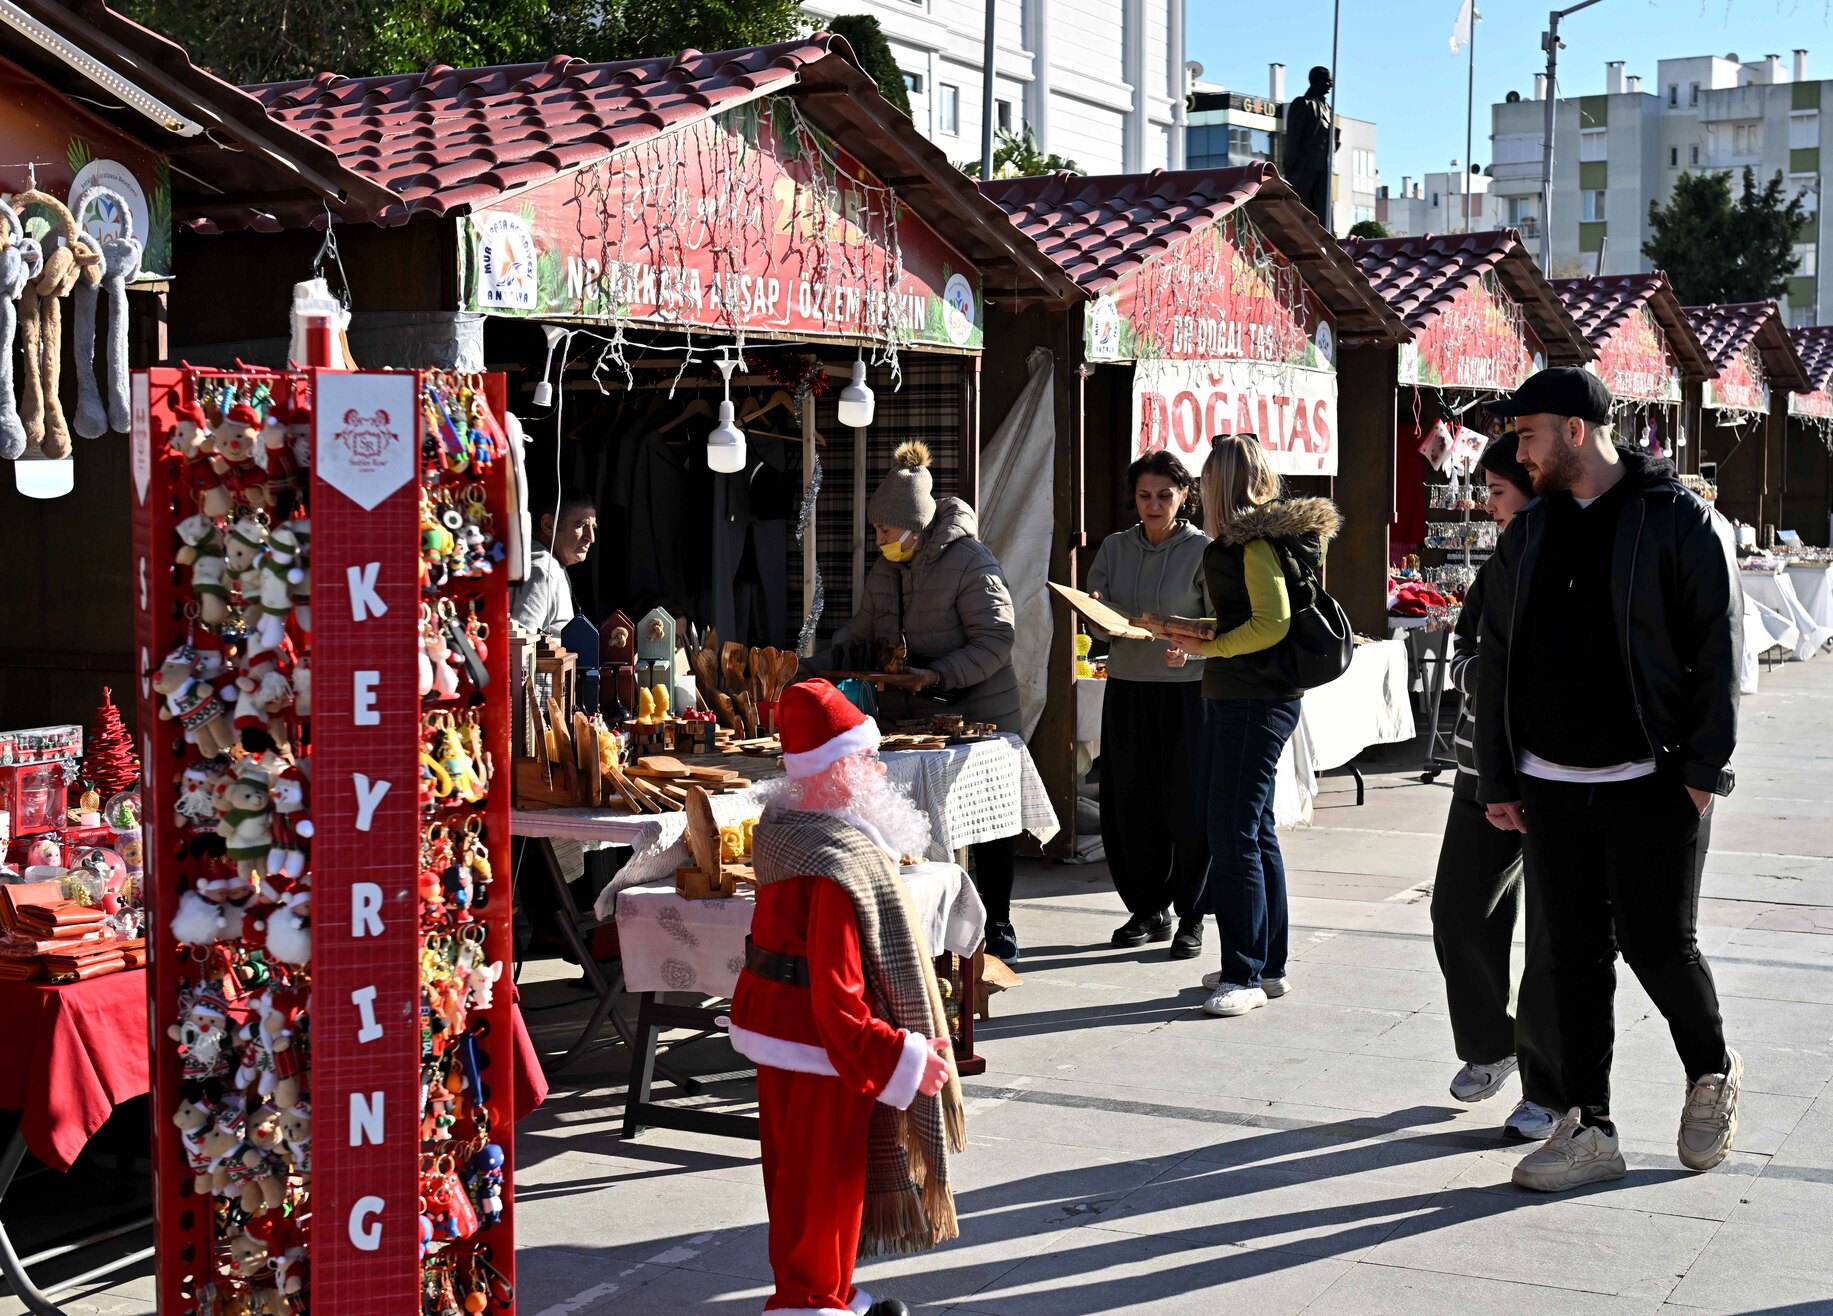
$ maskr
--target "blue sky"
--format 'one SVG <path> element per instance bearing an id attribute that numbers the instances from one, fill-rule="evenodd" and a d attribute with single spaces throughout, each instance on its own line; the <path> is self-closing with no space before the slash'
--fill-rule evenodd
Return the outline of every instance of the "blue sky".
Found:
<path id="1" fill-rule="evenodd" d="M 1459 0 L 1342 0 L 1338 111 L 1378 123 L 1378 165 L 1383 181 L 1397 188 L 1402 175 L 1441 170 L 1463 156 L 1467 55 L 1451 55 L 1448 44 Z M 1795 46 L 1809 49 L 1809 76 L 1833 78 L 1833 0 L 1605 0 L 1564 21 L 1560 76 L 1564 95 L 1603 92 L 1606 61 L 1619 59 L 1652 90 L 1657 59 L 1735 52 L 1747 61 L 1775 52 L 1788 61 Z M 1266 95 L 1268 62 L 1285 62 L 1289 95 L 1302 94 L 1310 66 L 1330 63 L 1332 0 L 1187 0 L 1187 55 L 1205 65 L 1204 79 L 1249 94 Z M 1533 74 L 1546 66 L 1539 42 L 1550 8 L 1566 8 L 1577 0 L 1490 0 L 1477 30 L 1475 161 L 1488 164 L 1488 106 L 1513 90 L 1531 96 Z"/>

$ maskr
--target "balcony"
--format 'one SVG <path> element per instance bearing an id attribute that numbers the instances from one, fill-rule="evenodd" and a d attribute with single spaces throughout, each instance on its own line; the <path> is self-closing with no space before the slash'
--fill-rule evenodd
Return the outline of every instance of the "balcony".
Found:
<path id="1" fill-rule="evenodd" d="M 1766 97 L 1770 87 L 1758 83 L 1747 86 L 1704 91 L 1701 96 L 1699 115 L 1701 121 L 1707 123 L 1725 123 L 1747 120 L 1761 120 L 1765 117 Z"/>

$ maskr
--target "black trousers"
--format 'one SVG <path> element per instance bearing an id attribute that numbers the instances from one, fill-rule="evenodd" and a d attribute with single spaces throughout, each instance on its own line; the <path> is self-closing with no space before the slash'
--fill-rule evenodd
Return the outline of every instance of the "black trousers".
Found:
<path id="1" fill-rule="evenodd" d="M 1015 878 L 1017 836 L 1011 836 L 970 846 L 972 869 L 971 877 L 987 912 L 989 926 L 1010 922 L 1010 906 Z"/>
<path id="2" fill-rule="evenodd" d="M 1111 679 L 1106 684 L 1103 708 L 1099 792 L 1100 827 L 1109 871 L 1130 914 L 1154 914 L 1173 907 L 1180 919 L 1203 915 L 1207 908 L 1203 899 L 1209 860 L 1203 793 L 1205 774 L 1201 682 L 1157 683 Z"/>
<path id="3" fill-rule="evenodd" d="M 1562 1113 L 1552 966 L 1538 887 L 1525 878 L 1520 832 L 1503 832 L 1488 822 L 1483 805 L 1461 796 L 1452 800 L 1441 845 L 1431 903 L 1434 944 L 1444 980 L 1457 1057 L 1481 1065 L 1516 1054 L 1524 1098 Z M 1513 988 L 1510 957 L 1513 933 L 1525 906 L 1526 955 L 1518 989 Z"/>
<path id="4" fill-rule="evenodd" d="M 1713 976 L 1696 943 L 1698 902 L 1709 831 L 1679 778 L 1661 774 L 1632 781 L 1588 786 L 1521 777 L 1528 867 L 1539 890 L 1554 970 L 1554 993 L 1565 1095 L 1559 1106 L 1580 1108 L 1589 1122 L 1609 1119 L 1609 1073 L 1614 1047 L 1615 960 L 1619 951 L 1667 1022 L 1689 1080 L 1723 1070 L 1728 1057 Z"/>

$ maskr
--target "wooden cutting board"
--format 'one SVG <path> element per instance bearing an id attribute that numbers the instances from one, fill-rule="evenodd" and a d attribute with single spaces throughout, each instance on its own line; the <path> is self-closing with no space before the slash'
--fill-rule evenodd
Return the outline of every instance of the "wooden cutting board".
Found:
<path id="1" fill-rule="evenodd" d="M 1050 589 L 1063 599 L 1077 612 L 1110 635 L 1122 638 L 1150 640 L 1156 638 L 1151 632 L 1135 624 L 1133 620 L 1104 602 L 1082 591 L 1054 582 L 1047 582 Z"/>

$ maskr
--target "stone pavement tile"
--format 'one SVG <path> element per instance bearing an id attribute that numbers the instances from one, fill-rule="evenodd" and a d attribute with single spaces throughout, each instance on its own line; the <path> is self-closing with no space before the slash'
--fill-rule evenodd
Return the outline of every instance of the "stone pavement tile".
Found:
<path id="1" fill-rule="evenodd" d="M 1219 1097 L 1203 1092 L 1161 1093 L 1130 1086 L 1073 1079 L 1018 1076 L 1004 1082 L 991 1075 L 964 1081 L 970 1137 L 978 1127 L 997 1128 L 999 1137 L 1085 1148 L 1104 1153 L 1173 1157 L 1199 1152 L 1222 1142 L 1252 1136 L 1255 1130 L 1241 1122 L 1245 1115 L 1267 1111 L 1267 1103 Z"/>
<path id="2" fill-rule="evenodd" d="M 608 1311 L 624 1312 L 627 1300 L 645 1285 L 670 1273 L 667 1267 L 620 1263 L 593 1253 L 555 1248 L 519 1246 L 516 1253 L 516 1309 L 525 1316 L 587 1316 Z"/>
<path id="3" fill-rule="evenodd" d="M 1370 1054 L 1413 1060 L 1437 1062 L 1444 1067 L 1444 1080 L 1446 1087 L 1462 1063 L 1457 1056 L 1449 1019 L 1445 1013 L 1444 986 L 1442 977 L 1435 973 L 1430 976 L 1439 998 L 1429 1008 L 1417 1010 L 1397 1025 L 1367 1038 L 1356 1050 Z"/>
<path id="4" fill-rule="evenodd" d="M 1833 1104 L 1823 1094 L 1795 1126 L 1775 1154 L 1775 1160 L 1779 1165 L 1822 1170 L 1833 1170 Z"/>
<path id="5" fill-rule="evenodd" d="M 1435 965 L 1431 970 L 1339 964 L 1309 957 L 1308 950 L 1295 948 L 1289 971 L 1294 991 L 1276 1004 L 1280 1009 L 1300 1002 L 1362 1007 L 1373 1005 L 1401 1013 L 1444 1008 L 1443 980 Z"/>
<path id="6" fill-rule="evenodd" d="M 1317 873 L 1289 870 L 1287 876 L 1289 897 L 1308 897 L 1322 901 L 1369 903 L 1384 901 L 1393 894 L 1400 879 L 1389 877 Z"/>
<path id="7" fill-rule="evenodd" d="M 1728 1040 L 1735 1047 L 1745 1040 L 1768 1042 L 1784 1045 L 1821 1046 L 1833 1044 L 1833 1010 L 1824 1004 L 1732 996 L 1721 999 L 1721 1011 Z"/>
<path id="8" fill-rule="evenodd" d="M 1431 1211 L 1405 1222 L 1367 1258 L 1374 1263 L 1622 1296 L 1663 1298 L 1699 1255 L 1719 1226 L 1718 1222 L 1600 1207 L 1586 1202 L 1524 1193 L 1509 1195 L 1465 1188 L 1442 1193 Z"/>
<path id="9" fill-rule="evenodd" d="M 1455 1111 L 1463 1107 L 1448 1094 L 1448 1083 L 1457 1068 L 1454 1059 L 1417 1060 L 1365 1053 L 1338 1055 L 1324 1075 L 1307 1082 L 1290 1095 L 1295 1101 L 1348 1110 L 1385 1111 L 1410 1107 Z M 1512 1082 L 1479 1108 L 1493 1108 L 1498 1125 L 1519 1094 Z"/>
<path id="10" fill-rule="evenodd" d="M 1833 957 L 1818 964 L 1785 963 L 1738 954 L 1714 955 L 1712 947 L 1705 947 L 1702 935 L 1702 945 L 1710 959 L 1719 995 L 1771 1001 L 1833 1005 Z M 1833 1025 L 1833 1010 L 1828 1010 L 1827 1019 Z"/>
<path id="11" fill-rule="evenodd" d="M 1654 1082 L 1617 1076 L 1612 1079 L 1610 1111 L 1625 1147 L 1662 1150 L 1672 1154 L 1686 1092 L 1684 1082 Z M 1812 1104 L 1810 1098 L 1769 1093 L 1747 1084 L 1739 1100 L 1739 1125 L 1735 1141 L 1736 1150 L 1765 1156 L 1776 1154 Z"/>
<path id="12" fill-rule="evenodd" d="M 1578 1292 L 1535 1284 L 1514 1283 L 1364 1262 L 1353 1267 L 1305 1310 L 1305 1316 L 1469 1316 L 1474 1312 L 1493 1312 L 1516 1316 L 1644 1316 L 1660 1308 L 1659 1298 L 1635 1298 Z"/>
<path id="13" fill-rule="evenodd" d="M 517 1173 L 517 1241 L 520 1246 L 588 1250 L 623 1265 L 655 1261 L 663 1253 L 670 1265 L 717 1242 L 718 1232 L 760 1224 L 766 1217 L 761 1173 L 754 1168 L 749 1178 L 709 1178 L 693 1173 L 655 1172 L 652 1166 L 586 1154 L 570 1153 L 548 1159 L 525 1176 Z M 641 1201 L 641 1210 L 627 1209 L 629 1204 Z"/>
<path id="14" fill-rule="evenodd" d="M 1824 1225 L 1811 1233 L 1741 1224 L 1734 1220 L 1720 1228 L 1670 1296 L 1673 1303 L 1714 1312 L 1735 1313 L 1758 1311 L 1826 1311 L 1833 1303 L 1833 1250 L 1828 1249 Z"/>
<path id="15" fill-rule="evenodd" d="M 1733 1035 L 1732 1043 L 1742 1054 L 1746 1067 L 1745 1086 L 1752 1090 L 1811 1098 L 1819 1096 L 1833 1077 L 1833 1045 L 1818 1047 L 1755 1041 Z M 1618 1032 L 1615 1053 L 1615 1073 L 1622 1076 L 1670 1085 L 1676 1092 L 1685 1086 L 1685 1075 L 1664 1020 L 1657 1016 L 1639 1021 L 1634 1027 Z"/>
<path id="16" fill-rule="evenodd" d="M 1299 828 L 1280 833 L 1282 857 L 1288 867 L 1310 872 L 1359 874 L 1394 878 L 1396 891 L 1430 876 L 1442 835 L 1443 813 L 1439 813 L 1437 824 L 1429 829 L 1413 831 L 1352 829 L 1346 826 Z"/>
<path id="17" fill-rule="evenodd" d="M 771 1293 L 772 1284 L 690 1269 L 645 1267 L 628 1276 L 607 1266 L 596 1281 L 587 1272 L 578 1279 L 579 1289 L 537 1308 L 518 1293 L 517 1310 L 529 1316 L 679 1316 L 690 1311 L 698 1316 L 756 1316 Z M 631 1278 L 643 1281 L 634 1287 L 623 1287 Z M 518 1249 L 518 1265 L 525 1264 Z"/>
<path id="18" fill-rule="evenodd" d="M 1346 1271 L 1350 1263 L 1278 1249 L 1253 1250 L 1123 1234 L 1090 1227 L 1063 1234 L 1048 1251 L 1027 1260 L 955 1312 L 957 1316 L 1167 1316 L 1215 1316 L 1226 1293 L 1228 1310 L 1285 1313 L 1300 1311 Z"/>
<path id="19" fill-rule="evenodd" d="M 1825 1232 L 1829 1213 L 1833 1208 L 1833 1170 L 1797 1167 L 1773 1158 L 1759 1177 L 1746 1187 L 1740 1203 L 1730 1218 L 1731 1223 L 1744 1226 L 1790 1230 L 1806 1233 Z"/>
<path id="20" fill-rule="evenodd" d="M 1437 961 L 1429 933 L 1407 934 L 1384 933 L 1372 925 L 1385 918 L 1405 917 L 1397 911 L 1390 910 L 1376 916 L 1367 930 L 1353 930 L 1316 942 L 1300 952 L 1295 941 L 1294 953 L 1306 961 L 1345 965 L 1437 972 Z"/>
<path id="21" fill-rule="evenodd" d="M 1291 969 L 1296 989 L 1291 994 L 1271 1001 L 1267 1006 L 1240 1018 L 1215 1020 L 1203 1014 L 1195 1021 L 1203 1025 L 1204 1038 L 1194 1039 L 1194 1029 L 1185 1029 L 1196 1044 L 1205 1044 L 1209 1038 L 1263 1045 L 1288 1045 L 1313 1051 L 1341 1052 L 1381 1036 L 1407 1020 L 1407 1011 L 1387 1008 L 1378 996 L 1356 1004 L 1334 1003 L 1318 999 L 1303 989 L 1306 973 L 1300 964 Z"/>
<path id="22" fill-rule="evenodd" d="M 1291 1096 L 1299 1086 L 1326 1073 L 1335 1058 L 1325 1052 L 1290 1044 L 1264 1026 L 1254 1029 L 1255 1015 L 1270 1014 L 1270 1007 L 1240 1019 L 1213 1019 L 1192 1008 L 1190 1015 L 1080 1062 L 1072 1075 L 1084 1081 L 1105 1082 L 1168 1094 L 1160 1100 L 1174 1100 L 1177 1092 L 1200 1091 L 1216 1096 L 1276 1101 Z"/>
<path id="23" fill-rule="evenodd" d="M 1720 1166 L 1705 1174 L 1685 1170 L 1674 1155 L 1626 1147 L 1624 1153 L 1629 1172 L 1624 1179 L 1591 1185 L 1560 1195 L 1562 1201 L 1583 1201 L 1594 1206 L 1723 1222 L 1738 1212 L 1769 1162 L 1766 1156 L 1734 1151 Z M 1519 1200 L 1525 1195 L 1509 1179 L 1516 1164 L 1534 1145 L 1510 1141 L 1463 1162 L 1461 1171 L 1450 1187 L 1495 1192 Z"/>

